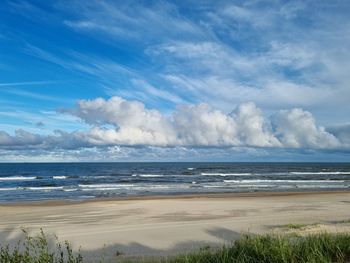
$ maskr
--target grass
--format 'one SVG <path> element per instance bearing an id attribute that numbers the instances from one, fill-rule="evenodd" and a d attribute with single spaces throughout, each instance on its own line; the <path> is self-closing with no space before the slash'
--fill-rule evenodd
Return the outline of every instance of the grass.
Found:
<path id="1" fill-rule="evenodd" d="M 339 223 L 343 224 L 347 224 L 350 223 L 350 219 L 347 219 L 339 221 Z"/>
<path id="2" fill-rule="evenodd" d="M 292 230 L 302 229 L 308 226 L 307 224 L 295 224 L 289 223 L 291 224 L 281 225 L 280 227 L 288 229 L 294 229 Z"/>
<path id="3" fill-rule="evenodd" d="M 278 227 L 291 230 L 299 230 L 303 229 L 307 227 L 315 226 L 319 225 L 319 223 L 305 224 L 297 224 L 289 223 L 291 224 L 281 225 Z"/>
<path id="4" fill-rule="evenodd" d="M 48 240 L 43 231 L 38 235 L 34 237 L 28 235 L 28 233 L 23 229 L 25 236 L 24 240 L 20 240 L 15 247 L 11 249 L 7 244 L 6 246 L 0 245 L 0 263 L 83 263 L 83 259 L 80 252 L 74 253 L 70 245 L 67 241 L 62 244 L 56 238 L 56 242 L 54 245 L 54 249 L 50 249 L 51 245 Z"/>
<path id="5" fill-rule="evenodd" d="M 272 235 L 244 235 L 230 246 L 224 247 L 216 251 L 203 251 L 173 258 L 173 259 L 162 261 L 169 263 L 224 263 L 228 262 L 247 263 L 256 263 L 260 262 L 273 263 L 278 263 L 282 262 L 289 263 L 301 263 L 312 262 L 316 263 L 331 262 L 350 262 L 350 234 L 331 234 L 323 233 L 304 237 Z"/>
<path id="6" fill-rule="evenodd" d="M 350 262 L 350 234 L 335 234 L 321 233 L 301 237 L 290 235 L 278 235 L 274 234 L 260 235 L 243 234 L 241 238 L 230 245 L 218 249 L 214 249 L 207 247 L 192 253 L 172 257 L 143 260 L 136 260 L 136 262 L 159 263 L 256 263 L 260 262 L 273 263 L 301 263 Z M 19 242 L 15 248 L 11 249 L 7 246 L 0 246 L 0 263 L 83 263 L 84 259 L 79 252 L 73 253 L 70 245 L 66 241 L 63 246 L 57 241 L 53 249 L 51 249 L 43 232 L 39 236 L 31 237 L 27 235 L 24 241 Z M 116 258 L 116 262 L 135 262 L 135 260 L 127 259 L 124 260 Z M 103 262 L 102 258 L 101 260 L 97 262 Z"/>

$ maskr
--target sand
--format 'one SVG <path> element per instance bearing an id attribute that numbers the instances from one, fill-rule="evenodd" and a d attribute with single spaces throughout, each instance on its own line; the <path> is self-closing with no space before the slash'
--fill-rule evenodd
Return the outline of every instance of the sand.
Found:
<path id="1" fill-rule="evenodd" d="M 200 196 L 138 198 L 121 200 L 100 200 L 80 203 L 58 202 L 45 202 L 32 204 L 0 205 L 0 242 L 5 243 L 13 243 L 17 241 L 21 233 L 20 228 L 24 227 L 31 233 L 36 233 L 42 228 L 46 234 L 56 234 L 60 240 L 69 240 L 76 250 L 81 245 L 83 253 L 92 259 L 103 252 L 108 257 L 113 257 L 117 250 L 128 256 L 147 256 L 166 255 L 190 250 L 206 245 L 219 245 L 230 242 L 239 237 L 241 232 L 261 233 L 284 230 L 281 226 L 289 223 L 298 224 L 310 224 L 315 230 L 318 226 L 322 231 L 326 230 L 343 232 L 350 230 L 350 226 L 346 223 L 350 218 L 350 192 L 324 192 L 320 193 L 288 193 L 240 194 L 228 194 Z"/>

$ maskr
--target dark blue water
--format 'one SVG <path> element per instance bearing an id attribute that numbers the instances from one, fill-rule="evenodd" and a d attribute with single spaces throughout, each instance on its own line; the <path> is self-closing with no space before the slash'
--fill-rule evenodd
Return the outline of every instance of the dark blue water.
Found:
<path id="1" fill-rule="evenodd" d="M 308 191 L 331 190 L 350 190 L 350 164 L 320 163 L 56 163 L 34 164 L 0 164 L 0 202 L 18 202 L 56 199 L 79 200 L 102 197 L 115 197 L 176 194 L 205 193 L 247 192 L 268 191 Z"/>

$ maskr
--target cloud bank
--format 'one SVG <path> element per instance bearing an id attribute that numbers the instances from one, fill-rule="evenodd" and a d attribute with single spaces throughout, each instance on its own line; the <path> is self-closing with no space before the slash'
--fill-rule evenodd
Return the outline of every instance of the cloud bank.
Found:
<path id="1" fill-rule="evenodd" d="M 349 126 L 339 127 L 328 130 L 323 127 L 317 126 L 316 122 L 311 113 L 299 108 L 277 111 L 269 117 L 265 117 L 260 109 L 253 103 L 249 102 L 240 104 L 231 113 L 225 113 L 204 103 L 192 105 L 179 105 L 173 113 L 166 115 L 155 109 L 148 109 L 142 102 L 131 100 L 126 100 L 120 97 L 112 97 L 107 100 L 100 98 L 89 100 L 80 100 L 75 108 L 62 110 L 65 113 L 77 117 L 89 125 L 90 129 L 83 131 L 66 132 L 58 129 L 53 135 L 43 135 L 35 134 L 22 130 L 17 130 L 13 136 L 0 130 L 0 148 L 8 150 L 31 149 L 77 149 L 87 147 L 118 146 L 192 147 L 231 147 L 274 148 L 319 149 L 350 149 L 349 138 L 350 130 Z"/>

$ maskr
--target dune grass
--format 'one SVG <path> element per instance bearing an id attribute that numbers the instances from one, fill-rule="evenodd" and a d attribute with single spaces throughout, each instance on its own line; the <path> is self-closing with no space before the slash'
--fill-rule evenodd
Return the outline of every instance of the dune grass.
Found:
<path id="1" fill-rule="evenodd" d="M 304 229 L 308 227 L 314 227 L 319 225 L 319 223 L 305 224 L 298 224 L 288 223 L 290 224 L 280 225 L 277 227 L 286 229 L 291 230 L 300 230 Z"/>
<path id="2" fill-rule="evenodd" d="M 165 260 L 162 262 L 173 263 L 223 263 L 229 262 L 250 263 L 260 262 L 273 263 L 288 262 L 292 263 L 315 262 L 313 263 L 334 262 L 350 262 L 350 234 L 331 234 L 323 233 L 302 237 L 287 235 L 253 235 L 245 234 L 238 240 L 232 243 L 232 245 L 223 247 L 215 251 L 202 251 Z"/>
<path id="3" fill-rule="evenodd" d="M 308 226 L 307 224 L 295 224 L 289 223 L 291 224 L 282 225 L 280 226 L 281 228 L 292 229 L 296 230 L 297 229 L 302 229 Z"/>
<path id="4" fill-rule="evenodd" d="M 273 263 L 301 263 L 312 262 L 316 263 L 333 262 L 350 262 L 350 234 L 337 234 L 321 233 L 302 237 L 293 235 L 279 235 L 273 234 L 261 235 L 243 234 L 241 238 L 235 241 L 230 245 L 217 249 L 213 249 L 209 247 L 187 254 L 172 257 L 143 260 L 129 260 L 123 256 L 115 258 L 115 262 L 180 263 L 226 263 L 230 262 L 245 263 L 256 263 L 260 262 Z M 7 246 L 0 246 L 0 263 L 83 263 L 84 259 L 79 252 L 74 254 L 68 242 L 66 242 L 62 245 L 57 241 L 52 248 L 43 232 L 39 236 L 31 237 L 27 235 L 24 241 L 19 242 L 17 246 L 11 249 Z M 103 262 L 103 259 L 97 262 Z"/>
<path id="5" fill-rule="evenodd" d="M 22 230 L 26 237 L 22 240 L 19 240 L 15 247 L 11 248 L 7 245 L 0 244 L 0 263 L 83 263 L 83 259 L 79 251 L 75 254 L 73 251 L 70 244 L 67 241 L 62 244 L 55 237 L 55 242 L 49 242 L 43 231 L 38 235 L 34 237 L 28 235 L 26 231 Z"/>
<path id="6" fill-rule="evenodd" d="M 350 223 L 350 219 L 347 219 L 339 221 L 339 223 L 344 224 L 349 224 Z"/>

